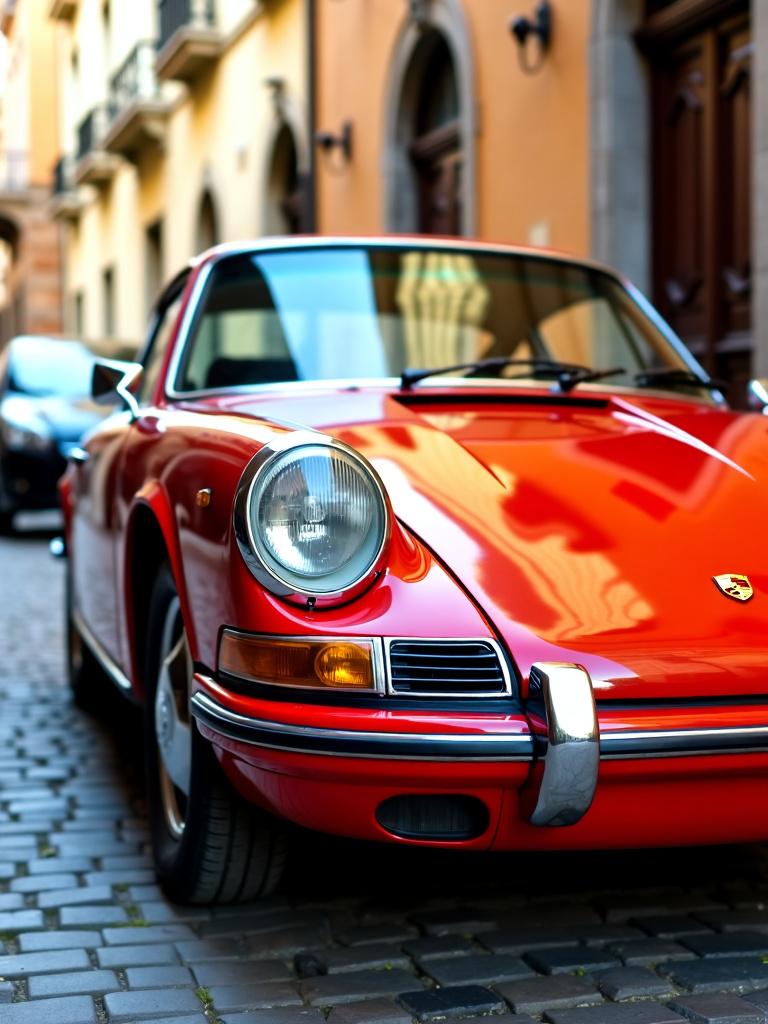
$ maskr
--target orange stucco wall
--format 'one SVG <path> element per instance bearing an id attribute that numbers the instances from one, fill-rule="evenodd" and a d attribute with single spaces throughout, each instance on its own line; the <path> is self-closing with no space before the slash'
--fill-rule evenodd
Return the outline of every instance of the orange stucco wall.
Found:
<path id="1" fill-rule="evenodd" d="M 447 7 L 461 3 L 473 59 L 477 121 L 475 202 L 478 237 L 550 245 L 586 255 L 589 247 L 589 162 L 588 71 L 590 0 L 554 3 L 553 43 L 539 72 L 526 76 L 519 68 L 515 43 L 506 26 L 512 13 L 531 13 L 535 5 L 527 0 L 440 0 Z M 317 120 L 319 129 L 337 132 L 345 119 L 353 122 L 354 148 L 352 160 L 345 166 L 338 153 L 318 153 L 318 227 L 323 232 L 384 231 L 385 187 L 381 172 L 386 144 L 385 117 L 396 48 L 406 23 L 406 0 L 318 0 L 318 30 Z"/>

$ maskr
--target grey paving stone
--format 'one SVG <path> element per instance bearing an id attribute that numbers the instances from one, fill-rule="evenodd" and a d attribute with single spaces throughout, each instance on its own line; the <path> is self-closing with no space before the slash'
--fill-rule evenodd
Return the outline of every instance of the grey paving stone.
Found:
<path id="1" fill-rule="evenodd" d="M 562 930 L 563 938 L 569 940 L 559 943 L 563 945 L 569 944 L 571 939 L 576 937 L 578 941 L 587 945 L 595 945 L 604 947 L 612 943 L 627 942 L 645 938 L 646 934 L 640 929 L 634 925 L 620 924 L 602 924 L 590 926 L 580 926 Z"/>
<path id="2" fill-rule="evenodd" d="M 565 936 L 562 928 L 554 927 L 535 928 L 529 929 L 516 927 L 501 929 L 479 933 L 476 937 L 481 944 L 492 952 L 497 953 L 521 953 L 533 949 L 558 948 L 566 945 L 577 946 L 581 942 L 577 935 Z"/>
<path id="3" fill-rule="evenodd" d="M 264 961 L 226 961 L 193 964 L 192 970 L 198 984 L 204 987 L 231 985 L 251 984 L 287 980 L 292 976 L 286 965 L 279 960 L 268 960 Z"/>
<path id="4" fill-rule="evenodd" d="M 768 989 L 764 989 L 756 991 L 750 992 L 743 995 L 744 999 L 761 1009 L 768 1015 Z"/>
<path id="5" fill-rule="evenodd" d="M 552 1010 L 546 1012 L 543 1020 L 549 1024 L 683 1024 L 684 1018 L 672 1010 L 658 1003 L 643 1002 L 639 1003 L 618 1004 L 613 1003 L 595 1007 Z"/>
<path id="6" fill-rule="evenodd" d="M 664 979 L 652 971 L 642 967 L 619 967 L 593 973 L 593 978 L 604 995 L 613 1000 L 620 1000 L 641 997 L 659 997 L 674 993 L 674 989 L 668 979 Z"/>
<path id="7" fill-rule="evenodd" d="M 390 969 L 398 967 L 406 968 L 410 966 L 409 958 L 401 952 L 398 946 L 385 943 L 371 943 L 343 949 L 335 948 L 319 951 L 310 955 L 320 963 L 324 969 L 321 973 L 335 973 L 367 969 Z M 294 961 L 299 962 L 302 954 L 298 954 Z"/>
<path id="8" fill-rule="evenodd" d="M 724 957 L 754 954 L 763 955 L 768 953 L 768 935 L 764 935 L 757 932 L 735 931 L 729 933 L 689 936 L 683 937 L 680 942 L 700 957 Z"/>
<path id="9" fill-rule="evenodd" d="M 165 965 L 178 963 L 178 956 L 173 946 L 169 944 L 143 944 L 137 945 L 98 948 L 95 953 L 99 967 L 110 968 L 126 968 L 136 966 Z"/>
<path id="10" fill-rule="evenodd" d="M 304 980 L 300 985 L 300 992 L 310 1005 L 330 1006 L 338 1003 L 353 1002 L 365 997 L 397 995 L 414 987 L 415 980 L 412 974 L 402 970 L 384 971 L 370 971 L 336 974 Z"/>
<path id="11" fill-rule="evenodd" d="M 112 926 L 129 921 L 126 911 L 121 906 L 111 905 L 88 905 L 86 906 L 64 906 L 59 911 L 59 923 L 62 928 L 77 928 L 77 929 Z"/>
<path id="12" fill-rule="evenodd" d="M 417 929 L 403 923 L 398 925 L 383 924 L 379 925 L 368 925 L 344 928 L 336 932 L 336 936 L 341 943 L 350 946 L 378 943 L 397 943 L 406 941 L 418 935 Z"/>
<path id="13" fill-rule="evenodd" d="M 73 874 L 53 874 L 47 875 L 33 875 L 16 878 L 9 884 L 9 890 L 18 893 L 32 893 L 43 892 L 47 890 L 59 890 L 77 887 L 77 877 Z"/>
<path id="14" fill-rule="evenodd" d="M 154 872 L 149 869 L 129 869 L 124 870 L 108 870 L 88 871 L 84 879 L 86 885 L 124 886 L 151 880 L 154 876 Z"/>
<path id="15" fill-rule="evenodd" d="M 678 986 L 692 992 L 698 993 L 756 988 L 768 985 L 768 965 L 757 958 L 724 957 L 686 962 L 665 964 L 659 964 L 656 970 L 670 978 Z"/>
<path id="16" fill-rule="evenodd" d="M 633 919 L 632 923 L 636 925 L 649 935 L 664 939 L 672 939 L 684 935 L 705 934 L 712 932 L 710 928 L 699 920 L 689 915 L 668 915 L 661 915 L 645 916 Z"/>
<path id="17" fill-rule="evenodd" d="M 16 940 L 22 953 L 77 948 L 94 948 L 102 945 L 102 939 L 100 933 L 96 931 L 86 931 L 67 930 L 63 931 L 47 931 L 19 934 Z"/>
<path id="18" fill-rule="evenodd" d="M 417 912 L 411 915 L 411 920 L 428 934 L 438 936 L 452 934 L 469 934 L 492 929 L 498 926 L 497 914 L 488 909 L 482 910 L 471 907 L 458 907 L 449 909 Z"/>
<path id="19" fill-rule="evenodd" d="M 45 909 L 52 909 L 80 905 L 94 905 L 100 903 L 110 903 L 115 899 L 112 889 L 107 886 L 93 886 L 79 887 L 40 893 L 37 900 L 38 907 Z"/>
<path id="20" fill-rule="evenodd" d="M 15 877 L 16 873 L 16 866 L 13 862 L 5 861 L 0 861 L 0 880 L 6 880 Z"/>
<path id="21" fill-rule="evenodd" d="M 538 971 L 547 975 L 567 973 L 580 969 L 587 972 L 617 966 L 621 963 L 618 958 L 610 953 L 593 947 L 577 946 L 534 950 L 526 953 L 523 958 Z"/>
<path id="22" fill-rule="evenodd" d="M 399 1000 L 404 1008 L 420 1021 L 425 1021 L 448 1018 L 465 1017 L 471 1015 L 496 1012 L 504 1008 L 504 1002 L 492 990 L 476 985 L 439 988 L 430 990 L 416 990 L 400 993 Z"/>
<path id="23" fill-rule="evenodd" d="M 295 927 L 248 937 L 245 941 L 245 948 L 248 955 L 257 958 L 273 956 L 290 956 L 307 949 L 320 948 L 324 947 L 331 941 L 327 927 L 304 928 Z M 208 925 L 202 925 L 201 929 L 205 929 Z"/>
<path id="24" fill-rule="evenodd" d="M 752 1004 L 736 996 L 718 993 L 703 995 L 695 995 L 673 1000 L 669 1004 L 671 1008 L 686 1018 L 699 1024 L 764 1024 L 766 1018 L 762 1011 Z"/>
<path id="25" fill-rule="evenodd" d="M 138 904 L 139 913 L 141 918 L 151 924 L 156 924 L 195 921 L 206 921 L 210 919 L 210 910 L 206 907 L 192 906 L 188 907 L 171 905 L 165 902 L 155 901 L 157 902 L 142 903 Z"/>
<path id="26" fill-rule="evenodd" d="M 506 954 L 497 955 L 474 955 L 419 962 L 419 968 L 441 986 L 460 986 L 474 983 L 480 985 L 495 982 L 513 981 L 535 976 L 535 972 L 522 959 Z"/>
<path id="27" fill-rule="evenodd" d="M 225 915 L 216 915 L 198 927 L 202 936 L 207 937 L 234 935 L 242 935 L 257 936 L 262 934 L 273 933 L 305 927 L 326 929 L 326 916 L 318 911 L 293 911 L 288 910 L 265 913 L 254 913 L 250 907 L 248 913 L 235 913 L 232 908 L 225 908 L 230 912 Z"/>
<path id="28" fill-rule="evenodd" d="M 196 938 L 195 934 L 188 926 L 179 924 L 171 924 L 142 927 L 105 928 L 103 934 L 106 945 L 119 945 L 142 944 L 188 941 Z"/>
<path id="29" fill-rule="evenodd" d="M 14 987 L 11 981 L 0 981 L 0 1005 L 6 1004 L 11 1002 L 14 994 Z"/>
<path id="30" fill-rule="evenodd" d="M 84 949 L 75 949 L 28 953 L 4 956 L 0 957 L 0 976 L 7 979 L 20 978 L 31 975 L 48 973 L 53 974 L 66 971 L 86 969 L 91 966 L 87 953 Z"/>
<path id="31" fill-rule="evenodd" d="M 258 1010 L 242 1013 L 238 1012 L 227 1014 L 220 1018 L 222 1024 L 323 1024 L 325 1017 L 319 1009 L 313 1008 L 287 1008 L 283 1007 L 264 1010 Z"/>
<path id="32" fill-rule="evenodd" d="M 27 870 L 30 875 L 37 874 L 57 874 L 65 872 L 76 873 L 90 872 L 94 866 L 94 859 L 87 857 L 58 857 L 36 858 L 27 862 Z"/>
<path id="33" fill-rule="evenodd" d="M 640 966 L 654 964 L 666 961 L 692 960 L 696 958 L 696 954 L 691 950 L 680 944 L 669 939 L 651 938 L 637 941 L 609 945 L 608 950 L 620 958 L 625 965 L 632 966 Z"/>
<path id="34" fill-rule="evenodd" d="M 239 950 L 238 943 L 232 939 L 216 939 L 196 940 L 175 943 L 176 949 L 182 961 L 190 964 L 211 962 L 216 960 L 231 959 L 238 955 Z"/>
<path id="35" fill-rule="evenodd" d="M 93 1000 L 88 996 L 70 996 L 66 997 L 43 999 L 3 1006 L 2 1013 L 2 1024 L 94 1024 L 97 1019 Z"/>
<path id="36" fill-rule="evenodd" d="M 194 986 L 193 976 L 189 968 L 178 965 L 154 966 L 148 966 L 128 968 L 125 973 L 129 989 L 143 989 Z"/>
<path id="37" fill-rule="evenodd" d="M 432 959 L 467 955 L 477 951 L 473 942 L 464 936 L 450 934 L 445 936 L 437 937 L 432 936 L 416 939 L 411 939 L 401 944 L 404 952 L 415 959 L 426 961 Z"/>
<path id="38" fill-rule="evenodd" d="M 154 989 L 148 990 L 109 993 L 104 998 L 104 1004 L 111 1024 L 118 1024 L 143 1020 L 152 1020 L 177 1013 L 192 1013 L 202 1007 L 194 992 L 187 989 Z"/>
<path id="39" fill-rule="evenodd" d="M 258 1009 L 282 1006 L 302 1006 L 302 1001 L 294 987 L 280 983 L 263 983 L 261 984 L 245 984 L 221 986 L 213 986 L 208 989 L 217 1013 L 246 1009 Z"/>
<path id="40" fill-rule="evenodd" d="M 0 932 L 19 932 L 35 930 L 42 930 L 45 926 L 42 911 L 34 909 L 27 909 L 4 912 L 0 912 Z"/>
<path id="41" fill-rule="evenodd" d="M 718 931 L 726 932 L 741 931 L 748 929 L 752 931 L 763 931 L 768 930 L 768 911 L 755 909 L 735 910 L 712 912 L 701 915 L 701 920 Z"/>
<path id="42" fill-rule="evenodd" d="M 601 1003 L 602 997 L 593 983 L 589 980 L 568 975 L 554 975 L 498 985 L 494 987 L 515 1012 L 536 1014 L 551 1008 L 568 1007 Z"/>
<path id="43" fill-rule="evenodd" d="M 0 893 L 0 912 L 23 909 L 25 905 L 23 894 L 18 893 Z"/>
<path id="44" fill-rule="evenodd" d="M 86 970 L 61 974 L 33 976 L 29 978 L 27 984 L 30 998 L 87 994 L 97 995 L 105 992 L 119 990 L 120 986 L 117 976 L 114 972 L 102 970 Z"/>
<path id="45" fill-rule="evenodd" d="M 332 1008 L 328 1018 L 329 1024 L 411 1024 L 412 1015 L 390 1000 L 382 999 L 374 999 L 339 1005 Z"/>

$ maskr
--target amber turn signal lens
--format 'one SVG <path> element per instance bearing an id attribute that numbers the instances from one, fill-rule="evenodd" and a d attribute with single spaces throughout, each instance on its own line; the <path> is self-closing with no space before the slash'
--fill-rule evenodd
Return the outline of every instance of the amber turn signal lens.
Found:
<path id="1" fill-rule="evenodd" d="M 222 636 L 219 651 L 219 668 L 223 672 L 262 683 L 301 687 L 374 690 L 373 643 L 369 640 L 300 640 L 252 636 L 225 630 Z"/>

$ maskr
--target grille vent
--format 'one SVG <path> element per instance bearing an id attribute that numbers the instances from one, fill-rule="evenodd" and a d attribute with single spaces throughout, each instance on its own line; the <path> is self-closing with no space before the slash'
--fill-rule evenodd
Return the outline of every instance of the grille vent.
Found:
<path id="1" fill-rule="evenodd" d="M 388 652 L 390 685 L 392 693 L 420 696 L 491 696 L 509 694 L 509 686 L 496 648 L 486 641 L 414 641 L 394 640 L 389 645 Z"/>

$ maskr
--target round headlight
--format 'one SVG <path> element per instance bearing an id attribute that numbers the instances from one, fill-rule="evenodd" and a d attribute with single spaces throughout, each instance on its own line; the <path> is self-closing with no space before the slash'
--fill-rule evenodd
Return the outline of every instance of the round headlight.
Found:
<path id="1" fill-rule="evenodd" d="M 278 592 L 320 597 L 349 591 L 368 577 L 380 557 L 387 533 L 387 510 L 381 486 L 371 467 L 354 451 L 335 442 L 316 441 L 257 456 L 255 470 L 245 495 L 244 508 L 248 546 L 257 563 L 247 558 L 249 565 L 269 588 L 272 581 L 279 583 Z"/>

